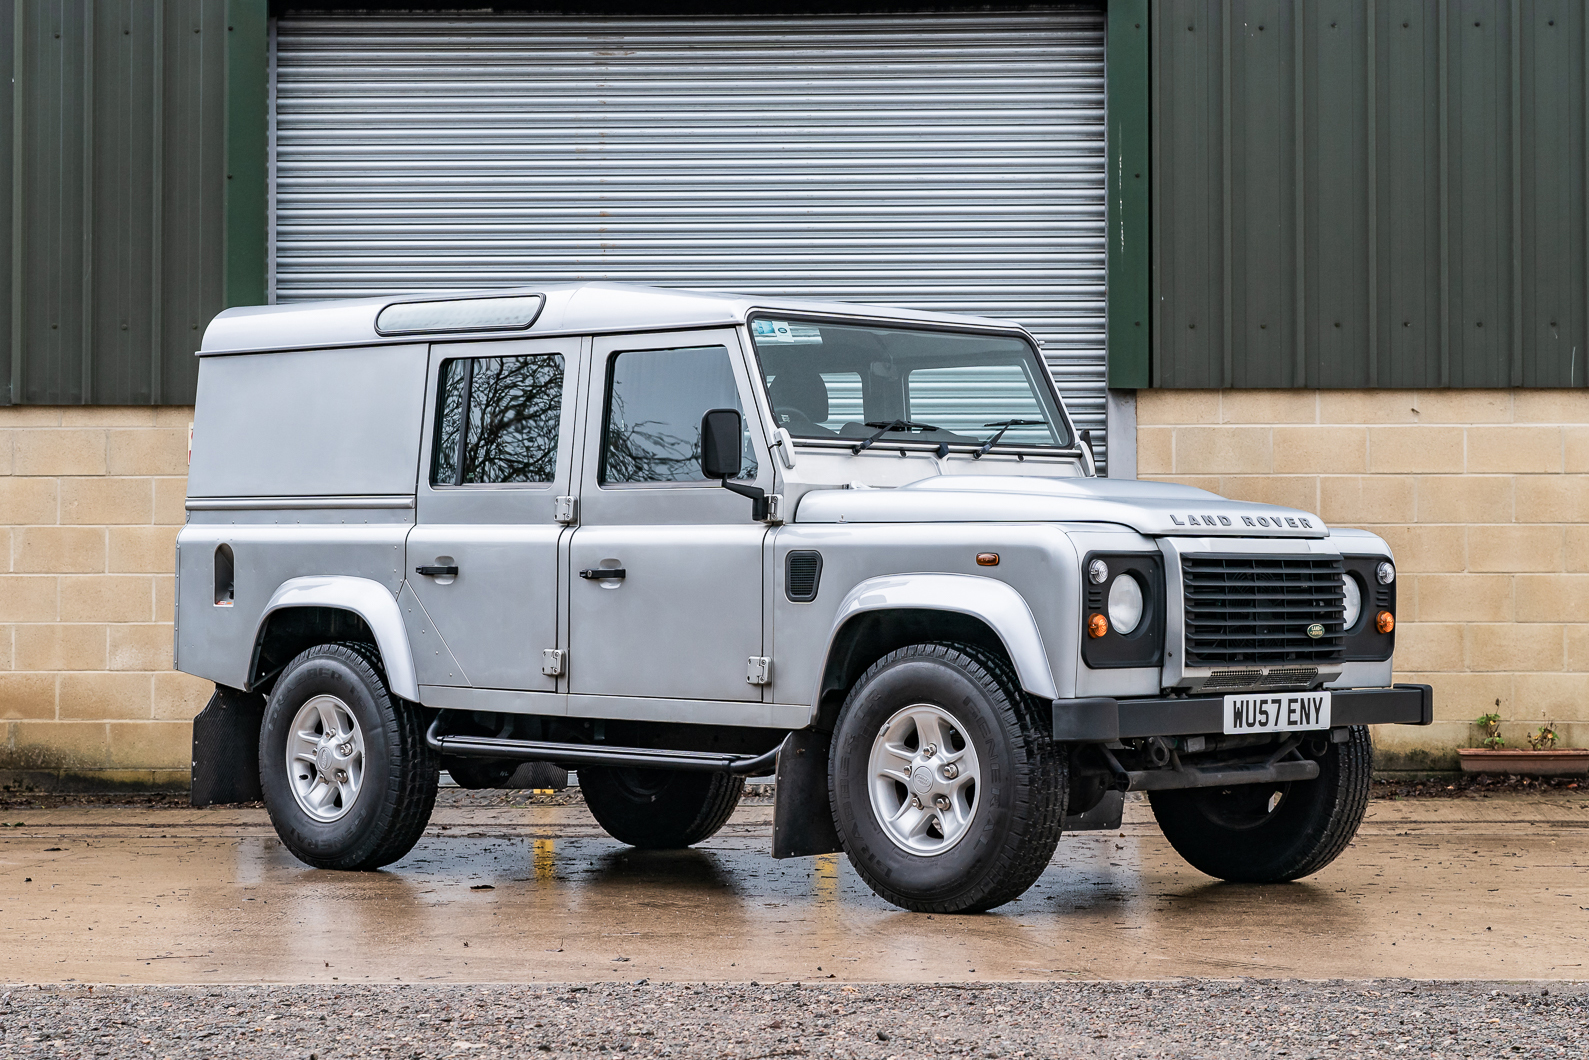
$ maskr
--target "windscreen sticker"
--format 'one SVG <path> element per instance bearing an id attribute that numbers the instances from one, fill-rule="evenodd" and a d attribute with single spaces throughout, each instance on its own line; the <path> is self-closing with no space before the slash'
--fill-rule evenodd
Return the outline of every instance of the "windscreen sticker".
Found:
<path id="1" fill-rule="evenodd" d="M 752 334 L 757 342 L 763 344 L 811 345 L 821 345 L 823 340 L 820 329 L 817 325 L 757 318 L 752 321 Z"/>

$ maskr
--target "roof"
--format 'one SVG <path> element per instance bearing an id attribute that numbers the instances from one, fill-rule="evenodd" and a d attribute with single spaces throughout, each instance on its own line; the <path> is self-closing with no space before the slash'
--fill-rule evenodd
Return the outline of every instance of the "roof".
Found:
<path id="1" fill-rule="evenodd" d="M 444 332 L 382 336 L 374 327 L 378 313 L 393 302 L 423 300 L 425 292 L 366 298 L 321 301 L 228 309 L 214 318 L 206 330 L 199 355 L 421 342 L 436 338 L 494 338 L 740 324 L 755 310 L 807 314 L 875 317 L 906 322 L 1015 327 L 1013 323 L 985 318 L 838 302 L 712 292 L 693 292 L 600 281 L 464 292 L 433 292 L 438 299 L 543 295 L 546 304 L 532 326 L 524 331 Z"/>

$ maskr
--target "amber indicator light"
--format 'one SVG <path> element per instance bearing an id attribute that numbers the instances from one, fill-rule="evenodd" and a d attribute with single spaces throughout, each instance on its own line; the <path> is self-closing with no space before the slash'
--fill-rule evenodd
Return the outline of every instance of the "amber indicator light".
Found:
<path id="1" fill-rule="evenodd" d="M 976 563 L 981 566 L 997 566 L 1000 561 L 999 554 L 990 552 L 978 553 L 976 557 Z"/>
<path id="2" fill-rule="evenodd" d="M 1395 622 L 1393 614 L 1388 611 L 1380 611 L 1376 616 L 1375 624 L 1379 633 L 1384 634 L 1388 634 L 1392 632 L 1395 626 Z"/>
<path id="3" fill-rule="evenodd" d="M 1093 638 L 1100 638 L 1108 632 L 1108 620 L 1102 613 L 1094 613 L 1089 617 L 1087 625 L 1089 635 Z"/>

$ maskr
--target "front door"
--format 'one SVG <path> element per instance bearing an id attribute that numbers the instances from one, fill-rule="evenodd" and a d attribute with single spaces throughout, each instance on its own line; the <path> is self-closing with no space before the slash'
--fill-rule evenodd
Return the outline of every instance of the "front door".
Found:
<path id="1" fill-rule="evenodd" d="M 567 528 L 558 521 L 559 498 L 571 494 L 579 339 L 438 344 L 432 347 L 428 409 L 430 427 L 417 494 L 417 521 L 407 541 L 406 576 L 409 588 L 401 601 L 422 684 L 555 692 L 557 677 L 543 672 L 543 651 L 558 648 L 559 540 Z"/>
<path id="2" fill-rule="evenodd" d="M 753 409 L 743 353 L 734 330 L 595 339 L 579 523 L 570 548 L 570 693 L 581 695 L 760 701 L 763 687 L 746 679 L 751 658 L 762 656 L 762 550 L 768 527 L 751 519 L 751 502 L 703 478 L 700 468 L 700 421 L 713 408 Z M 747 419 L 744 480 L 770 490 L 772 473 L 758 426 Z"/>

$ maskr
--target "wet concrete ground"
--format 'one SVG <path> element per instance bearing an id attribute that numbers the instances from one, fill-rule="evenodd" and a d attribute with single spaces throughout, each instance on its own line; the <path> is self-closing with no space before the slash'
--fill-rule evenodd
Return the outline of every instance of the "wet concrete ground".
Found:
<path id="1" fill-rule="evenodd" d="M 1358 840 L 1333 866 L 1300 884 L 1265 887 L 1218 884 L 1182 863 L 1160 836 L 1144 803 L 1131 803 L 1121 831 L 1067 836 L 1047 873 L 1023 899 L 987 915 L 945 918 L 902 912 L 874 897 L 840 857 L 777 862 L 768 855 L 771 803 L 747 802 L 724 831 L 696 851 L 639 853 L 607 839 L 580 805 L 457 804 L 439 807 L 427 835 L 407 859 L 378 874 L 336 874 L 305 868 L 280 847 L 261 809 L 6 808 L 0 839 L 0 980 L 16 983 L 633 983 L 639 980 L 785 983 L 1025 981 L 1193 977 L 1589 980 L 1589 797 L 1496 796 L 1483 799 L 1375 801 Z"/>

